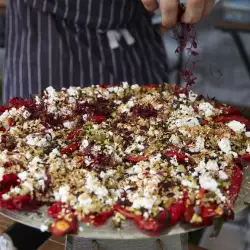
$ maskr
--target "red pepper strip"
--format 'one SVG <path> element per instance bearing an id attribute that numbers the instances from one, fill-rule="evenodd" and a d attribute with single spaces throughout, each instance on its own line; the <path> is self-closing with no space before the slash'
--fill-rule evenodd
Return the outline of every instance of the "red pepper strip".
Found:
<path id="1" fill-rule="evenodd" d="M 240 116 L 241 112 L 240 109 L 233 107 L 226 107 L 220 106 L 222 107 L 218 107 L 221 111 L 222 109 L 223 114 L 228 115 L 233 115 Z"/>
<path id="2" fill-rule="evenodd" d="M 168 211 L 170 215 L 171 226 L 172 225 L 173 225 L 177 224 L 180 220 L 180 219 L 183 215 L 185 211 L 185 202 L 183 201 L 178 201 L 180 202 L 176 202 L 172 204 L 168 210 Z"/>
<path id="3" fill-rule="evenodd" d="M 73 212 L 74 210 L 67 204 L 63 203 L 59 201 L 58 201 L 48 208 L 48 215 L 53 218 L 55 219 L 58 218 L 59 215 L 64 208 L 66 214 L 69 214 Z"/>
<path id="4" fill-rule="evenodd" d="M 119 85 L 103 84 L 98 85 L 102 88 L 106 88 L 119 87 Z"/>
<path id="5" fill-rule="evenodd" d="M 3 127 L 0 127 L 0 132 L 5 132 L 7 130 Z M 0 114 L 1 114 L 1 113 L 0 112 Z"/>
<path id="6" fill-rule="evenodd" d="M 126 210 L 126 208 L 120 205 L 115 204 L 117 205 L 114 206 L 114 210 L 118 212 L 124 216 L 128 219 L 134 219 L 138 216 L 132 212 L 128 210 Z"/>
<path id="7" fill-rule="evenodd" d="M 142 88 L 151 89 L 158 89 L 159 87 L 159 86 L 155 84 L 150 84 L 152 85 L 146 85 L 142 86 Z"/>
<path id="8" fill-rule="evenodd" d="M 240 191 L 243 178 L 243 174 L 241 169 L 240 168 L 240 167 L 235 164 L 235 166 L 234 171 L 232 175 L 231 184 L 229 190 L 228 189 L 229 193 L 228 198 L 229 198 L 230 204 L 231 205 L 233 206 L 237 198 Z"/>
<path id="9" fill-rule="evenodd" d="M 61 154 L 69 154 L 74 152 L 79 149 L 79 145 L 78 142 L 74 142 L 72 143 L 65 148 L 63 149 L 61 149 Z"/>
<path id="10" fill-rule="evenodd" d="M 250 121 L 243 117 L 234 115 L 230 115 L 226 116 L 227 115 L 221 115 L 223 116 L 218 116 L 214 117 L 214 121 L 220 123 L 218 122 L 225 123 L 229 123 L 231 121 L 237 121 L 247 125 L 250 124 Z"/>
<path id="11" fill-rule="evenodd" d="M 137 163 L 143 161 L 145 161 L 149 158 L 145 156 L 138 156 L 128 155 L 127 158 L 128 161 L 132 163 Z"/>
<path id="12" fill-rule="evenodd" d="M 74 234 L 77 232 L 78 228 L 78 222 L 76 218 L 77 217 L 72 217 L 74 218 L 70 218 L 69 220 L 64 218 L 56 220 L 51 226 L 50 228 L 50 232 L 55 236 L 64 236 L 67 234 Z"/>
<path id="13" fill-rule="evenodd" d="M 176 151 L 168 151 L 164 153 L 165 156 L 170 157 L 174 157 L 176 156 L 177 161 L 180 163 L 185 163 L 187 158 L 188 159 L 190 158 L 184 153 L 179 153 Z"/>
<path id="14" fill-rule="evenodd" d="M 164 221 L 164 216 L 165 212 L 162 212 L 161 215 L 161 219 L 159 220 L 150 218 L 150 219 L 145 220 L 143 217 L 144 216 L 136 216 L 134 220 L 137 227 L 138 228 L 142 230 L 144 230 L 150 233 L 151 234 L 159 233 L 164 227 L 164 223 L 161 222 Z"/>
<path id="15" fill-rule="evenodd" d="M 89 215 L 84 217 L 82 221 L 86 223 L 91 223 L 93 226 L 98 227 L 99 227 L 105 224 L 106 221 L 113 215 L 114 211 L 112 210 L 109 211 L 100 213 L 96 215 Z"/>
<path id="16" fill-rule="evenodd" d="M 88 116 L 87 120 L 89 121 L 93 121 L 98 123 L 102 123 L 102 122 L 106 121 L 106 117 L 104 116 L 97 116 L 93 115 L 95 116 Z"/>
<path id="17" fill-rule="evenodd" d="M 8 117 L 8 123 L 10 127 L 13 127 L 16 123 L 14 119 L 10 117 L 9 119 Z"/>
<path id="18" fill-rule="evenodd" d="M 6 106 L 0 106 L 0 114 L 4 113 L 6 110 L 10 110 L 10 107 Z"/>
<path id="19" fill-rule="evenodd" d="M 5 174 L 3 177 L 2 181 L 0 183 L 0 200 L 2 197 L 2 195 L 8 192 L 9 192 L 10 188 L 13 187 L 17 186 L 19 184 L 18 181 L 19 178 L 18 177 L 16 174 L 10 173 L 12 174 Z"/>
<path id="20" fill-rule="evenodd" d="M 76 130 L 75 130 L 71 132 L 67 135 L 67 139 L 71 140 L 78 136 L 81 131 L 80 129 Z"/>
<path id="21" fill-rule="evenodd" d="M 16 97 L 9 100 L 9 102 L 10 106 L 13 107 L 17 108 L 17 109 L 24 106 L 26 107 L 31 105 L 34 104 L 34 100 L 30 99 L 23 99 L 19 97 Z"/>
<path id="22" fill-rule="evenodd" d="M 245 154 L 239 157 L 241 161 L 242 160 L 248 162 L 250 162 L 250 154 Z"/>
<path id="23" fill-rule="evenodd" d="M 40 206 L 39 202 L 37 201 L 29 195 L 28 194 L 26 195 L 14 197 L 10 199 L 6 200 L 0 200 L 0 207 L 3 208 L 11 210 L 15 210 L 19 211 L 23 210 L 30 211 L 35 209 Z"/>

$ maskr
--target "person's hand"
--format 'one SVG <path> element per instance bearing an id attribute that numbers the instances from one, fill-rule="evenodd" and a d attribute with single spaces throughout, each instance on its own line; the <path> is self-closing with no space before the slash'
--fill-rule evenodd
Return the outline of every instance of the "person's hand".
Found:
<path id="1" fill-rule="evenodd" d="M 180 4 L 179 0 L 141 0 L 145 7 L 148 11 L 154 11 L 160 8 L 162 15 L 162 23 L 164 27 L 169 28 L 173 27 L 177 22 L 178 13 Z M 186 0 L 186 9 L 184 13 L 181 18 L 181 22 L 191 24 L 197 23 L 202 17 L 205 17 L 209 15 L 212 10 L 213 6 L 215 2 L 214 0 Z"/>

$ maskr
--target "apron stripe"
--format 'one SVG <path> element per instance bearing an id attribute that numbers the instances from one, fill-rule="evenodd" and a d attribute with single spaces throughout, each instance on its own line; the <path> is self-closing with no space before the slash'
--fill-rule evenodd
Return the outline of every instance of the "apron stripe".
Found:
<path id="1" fill-rule="evenodd" d="M 31 24 L 31 11 L 28 7 L 27 12 L 27 27 L 28 31 L 27 42 L 27 62 L 28 78 L 28 85 L 29 93 L 33 93 L 32 88 L 31 70 L 31 37 L 32 33 Z"/>
<path id="2" fill-rule="evenodd" d="M 101 84 L 116 84 L 125 81 L 132 83 L 145 84 L 166 82 L 167 77 L 166 54 L 160 36 L 154 29 L 150 22 L 148 15 L 140 1 L 128 0 L 47 0 L 40 1 L 33 0 L 13 0 L 8 2 L 7 21 L 8 27 L 6 39 L 6 57 L 4 85 L 4 101 L 16 95 L 27 97 L 32 93 L 37 94 L 50 85 L 58 90 L 63 87 L 76 86 L 86 87 L 90 85 Z M 115 49 L 110 48 L 109 43 L 114 44 L 115 41 Z"/>
<path id="3" fill-rule="evenodd" d="M 48 79 L 49 77 L 49 86 L 52 86 L 52 79 L 53 71 L 52 54 L 52 26 L 51 28 L 52 24 L 52 19 L 51 15 L 49 15 L 48 22 L 48 58 L 49 74 Z"/>
<path id="4" fill-rule="evenodd" d="M 77 45 L 77 53 L 80 66 L 80 73 L 79 71 L 80 77 L 80 86 L 83 87 L 84 85 L 84 72 L 83 63 L 82 50 L 80 41 L 79 37 L 80 29 L 78 24 L 80 12 L 80 1 L 82 0 L 77 0 L 76 9 L 76 14 L 74 22 L 75 22 L 75 31 L 76 29 L 75 41 Z"/>
<path id="5" fill-rule="evenodd" d="M 62 89 L 64 85 L 63 69 L 63 53 L 64 55 L 63 49 L 63 45 L 62 38 L 60 38 L 59 41 L 59 66 L 60 64 L 59 68 L 61 69 L 59 69 L 60 89 Z"/>
<path id="6" fill-rule="evenodd" d="M 37 72 L 38 88 L 38 92 L 39 94 L 42 90 L 42 86 L 41 69 L 41 56 L 42 38 L 42 23 L 41 25 L 42 13 L 40 12 L 38 12 L 38 34 L 37 32 L 38 40 L 37 57 Z"/>
<path id="7" fill-rule="evenodd" d="M 89 75 L 90 79 L 86 79 L 88 83 L 89 81 L 92 86 L 94 84 L 93 80 L 93 65 L 91 49 L 92 47 L 92 43 L 90 35 L 90 32 L 88 28 L 87 28 L 90 23 L 91 17 L 92 4 L 92 0 L 89 0 L 88 5 L 88 12 L 86 22 L 86 32 L 87 36 L 88 50 L 88 55 L 89 71 Z"/>

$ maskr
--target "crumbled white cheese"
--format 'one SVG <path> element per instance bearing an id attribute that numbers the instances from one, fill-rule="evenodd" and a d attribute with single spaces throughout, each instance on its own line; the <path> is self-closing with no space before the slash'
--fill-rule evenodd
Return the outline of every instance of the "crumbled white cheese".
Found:
<path id="1" fill-rule="evenodd" d="M 75 126 L 75 122 L 73 121 L 65 121 L 63 124 L 64 127 L 70 129 L 74 127 Z"/>
<path id="2" fill-rule="evenodd" d="M 213 160 L 209 160 L 206 165 L 206 169 L 212 171 L 217 171 L 219 168 L 217 161 Z"/>
<path id="3" fill-rule="evenodd" d="M 76 87 L 72 87 L 71 85 L 71 87 L 67 89 L 67 92 L 70 96 L 77 97 L 79 96 L 79 93 Z"/>
<path id="4" fill-rule="evenodd" d="M 219 176 L 221 180 L 227 180 L 228 178 L 228 176 L 224 171 L 220 170 L 219 172 Z"/>
<path id="5" fill-rule="evenodd" d="M 218 186 L 218 185 L 217 181 L 210 176 L 211 175 L 206 174 L 199 176 L 199 181 L 201 188 L 204 188 L 205 190 L 216 191 Z"/>
<path id="6" fill-rule="evenodd" d="M 247 132 L 245 133 L 246 137 L 250 138 L 250 132 Z"/>
<path id="7" fill-rule="evenodd" d="M 31 190 L 31 193 L 34 189 L 34 188 L 32 184 L 33 183 L 31 183 L 27 181 L 23 183 L 22 182 L 22 186 L 28 188 L 30 192 Z"/>
<path id="8" fill-rule="evenodd" d="M 63 202 L 67 202 L 68 200 L 68 199 L 70 188 L 68 185 L 64 185 L 66 186 L 61 186 L 58 191 L 55 191 L 54 194 L 55 200 Z"/>
<path id="9" fill-rule="evenodd" d="M 56 148 L 55 147 L 49 155 L 49 159 L 54 159 L 60 156 L 61 156 L 61 155 L 60 151 Z"/>
<path id="10" fill-rule="evenodd" d="M 81 194 L 78 198 L 78 201 L 81 206 L 87 206 L 92 204 L 92 198 L 89 196 L 85 194 Z"/>
<path id="11" fill-rule="evenodd" d="M 2 196 L 3 200 L 7 200 L 10 199 L 11 196 L 8 194 L 3 194 Z"/>
<path id="12" fill-rule="evenodd" d="M 136 209 L 144 208 L 146 209 L 150 209 L 148 210 L 152 209 L 153 206 L 156 200 L 156 198 L 155 197 L 149 198 L 143 197 L 139 197 L 134 200 L 133 201 L 132 207 Z"/>
<path id="13" fill-rule="evenodd" d="M 224 196 L 223 195 L 220 190 L 220 189 L 217 188 L 217 190 L 215 192 L 218 197 L 222 202 L 226 201 L 226 197 Z"/>
<path id="14" fill-rule="evenodd" d="M 32 156 L 30 152 L 27 152 L 25 155 L 25 156 L 27 160 L 31 158 L 31 156 Z"/>
<path id="15" fill-rule="evenodd" d="M 0 155 L 0 166 L 4 165 L 5 163 L 9 161 L 8 155 L 7 154 L 7 150 L 5 150 L 1 152 Z"/>
<path id="16" fill-rule="evenodd" d="M 229 139 L 228 138 L 224 138 L 220 140 L 218 144 L 218 145 L 222 152 L 226 153 L 227 154 L 231 152 L 231 143 Z"/>
<path id="17" fill-rule="evenodd" d="M 95 177 L 88 173 L 86 179 L 86 183 L 85 185 L 86 189 L 93 193 L 97 195 L 99 199 L 101 199 L 106 196 L 108 195 L 108 191 L 106 187 L 101 185 L 99 180 Z"/>
<path id="18" fill-rule="evenodd" d="M 51 98 L 51 99 L 56 97 L 57 96 L 57 92 L 56 91 L 53 87 L 49 86 L 51 87 L 47 87 L 46 90 L 48 97 Z"/>
<path id="19" fill-rule="evenodd" d="M 31 146 L 44 147 L 46 147 L 50 145 L 48 141 L 47 142 L 47 138 L 43 137 L 40 136 L 42 135 L 31 134 L 26 137 L 26 143 Z"/>
<path id="20" fill-rule="evenodd" d="M 18 174 L 19 179 L 23 180 L 22 181 L 26 180 L 28 176 L 28 172 L 25 171 Z"/>
<path id="21" fill-rule="evenodd" d="M 196 138 L 196 139 L 195 147 L 194 148 L 190 148 L 190 151 L 193 152 L 200 152 L 204 151 L 205 147 L 205 139 L 199 136 L 199 137 Z"/>
<path id="22" fill-rule="evenodd" d="M 31 115 L 31 113 L 29 111 L 25 110 L 22 114 L 24 119 L 28 119 Z"/>
<path id="23" fill-rule="evenodd" d="M 131 89 L 134 90 L 139 88 L 139 85 L 137 84 L 133 84 L 135 85 L 131 85 Z"/>
<path id="24" fill-rule="evenodd" d="M 185 117 L 177 119 L 176 119 L 172 121 L 169 127 L 171 129 L 175 128 L 176 127 L 180 127 L 184 126 L 191 127 L 198 126 L 200 125 L 199 120 L 195 117 Z"/>
<path id="25" fill-rule="evenodd" d="M 173 133 L 169 140 L 173 145 L 180 147 L 182 147 L 182 143 L 179 137 L 180 136 L 178 136 L 174 134 Z"/>
<path id="26" fill-rule="evenodd" d="M 199 187 L 192 182 L 188 180 L 185 180 L 185 179 L 181 181 L 181 184 L 186 187 L 194 188 L 198 188 Z"/>
<path id="27" fill-rule="evenodd" d="M 178 166 L 179 164 L 177 160 L 177 157 L 175 156 L 170 159 L 170 163 L 175 166 Z"/>
<path id="28" fill-rule="evenodd" d="M 211 104 L 207 102 L 204 102 L 199 104 L 199 108 L 198 108 L 200 112 L 205 113 L 203 114 L 207 117 L 211 117 L 210 116 L 214 115 L 214 108 Z"/>
<path id="29" fill-rule="evenodd" d="M 161 154 L 160 153 L 156 155 L 157 156 L 151 157 L 149 160 L 151 165 L 152 164 L 153 165 L 161 160 Z"/>
<path id="30" fill-rule="evenodd" d="M 129 87 L 129 86 L 128 82 L 123 82 L 122 85 L 123 88 L 125 89 Z"/>
<path id="31" fill-rule="evenodd" d="M 87 121 L 88 116 L 89 115 L 85 114 L 82 116 L 83 120 L 83 121 Z"/>
<path id="32" fill-rule="evenodd" d="M 250 144 L 248 144 L 248 146 L 246 150 L 246 152 L 250 153 Z"/>
<path id="33" fill-rule="evenodd" d="M 4 174 L 5 172 L 5 168 L 4 167 L 0 167 L 0 181 L 4 180 L 3 179 Z"/>
<path id="34" fill-rule="evenodd" d="M 189 91 L 189 99 L 191 102 L 195 102 L 198 96 L 198 95 L 191 91 Z"/>
<path id="35" fill-rule="evenodd" d="M 245 124 L 243 124 L 237 121 L 232 121 L 227 124 L 234 132 L 236 132 L 240 133 L 246 131 L 246 127 Z"/>

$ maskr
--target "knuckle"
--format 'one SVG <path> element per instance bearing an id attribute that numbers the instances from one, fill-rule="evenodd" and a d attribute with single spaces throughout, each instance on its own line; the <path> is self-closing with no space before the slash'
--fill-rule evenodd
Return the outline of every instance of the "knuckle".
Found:
<path id="1" fill-rule="evenodd" d="M 173 20 L 169 20 L 167 19 L 162 21 L 162 25 L 167 28 L 172 28 L 176 23 L 177 22 Z"/>
<path id="2" fill-rule="evenodd" d="M 196 24 L 201 18 L 202 17 L 195 15 L 193 15 L 191 16 L 186 19 L 186 23 L 191 24 Z"/>
<path id="3" fill-rule="evenodd" d="M 189 4 L 192 6 L 197 7 L 195 6 L 200 6 L 202 3 L 202 1 L 200 0 L 189 0 Z"/>

